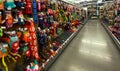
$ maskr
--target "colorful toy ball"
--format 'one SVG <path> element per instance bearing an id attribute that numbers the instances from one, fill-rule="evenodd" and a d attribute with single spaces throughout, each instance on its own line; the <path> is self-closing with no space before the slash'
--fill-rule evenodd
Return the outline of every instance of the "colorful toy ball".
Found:
<path id="1" fill-rule="evenodd" d="M 19 42 L 14 42 L 12 45 L 12 49 L 17 50 L 15 49 L 19 49 Z"/>
<path id="2" fill-rule="evenodd" d="M 27 57 L 30 57 L 30 50 L 27 50 L 25 54 Z"/>

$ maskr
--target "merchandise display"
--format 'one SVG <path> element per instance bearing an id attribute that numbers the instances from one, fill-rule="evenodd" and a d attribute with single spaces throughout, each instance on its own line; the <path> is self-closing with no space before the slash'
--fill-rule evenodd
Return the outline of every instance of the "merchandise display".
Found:
<path id="1" fill-rule="evenodd" d="M 102 19 L 104 23 L 112 33 L 113 35 L 114 33 L 114 35 L 120 42 L 120 22 L 119 18 L 120 20 L 119 8 L 120 8 L 119 4 L 120 4 L 119 0 L 117 0 L 113 3 L 110 3 L 105 5 L 104 8 L 104 14 Z"/>
<path id="2" fill-rule="evenodd" d="M 98 7 L 97 9 L 97 4 L 92 4 L 88 6 L 88 14 L 91 18 L 92 19 L 96 19 L 97 17 L 97 11 Z"/>
<path id="3" fill-rule="evenodd" d="M 0 62 L 2 66 L 0 66 L 0 71 L 39 71 L 43 70 L 49 61 L 59 54 L 59 50 L 62 49 L 62 46 L 65 41 L 68 40 L 73 33 L 77 32 L 78 29 L 81 25 L 82 20 L 81 15 L 81 9 L 74 6 L 63 1 L 51 0 L 4 0 L 0 0 L 0 61 L 2 62 Z M 12 65 L 12 69 L 11 67 Z"/>
<path id="4" fill-rule="evenodd" d="M 100 18 L 103 16 L 104 12 L 103 7 L 100 7 Z"/>

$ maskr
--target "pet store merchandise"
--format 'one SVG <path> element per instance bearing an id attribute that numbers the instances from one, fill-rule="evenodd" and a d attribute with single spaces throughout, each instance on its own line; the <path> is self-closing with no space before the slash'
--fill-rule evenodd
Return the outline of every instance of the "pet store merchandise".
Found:
<path id="1" fill-rule="evenodd" d="M 105 3 L 98 3 L 98 8 L 97 6 L 98 9 L 98 13 L 100 19 L 103 15 L 104 13 L 104 11 L 103 7 Z"/>
<path id="2" fill-rule="evenodd" d="M 90 14 L 91 19 L 93 19 L 97 18 L 97 8 L 98 10 L 97 6 L 98 8 L 97 4 L 91 4 L 88 8 L 89 16 Z"/>
<path id="3" fill-rule="evenodd" d="M 120 6 L 119 7 L 120 1 L 120 0 L 117 0 L 113 3 L 109 3 L 104 6 L 104 12 L 102 20 L 103 25 L 104 25 L 113 39 L 118 46 L 119 48 L 120 46 L 120 23 L 119 22 L 120 16 L 119 12 L 120 12 L 119 10 Z"/>
<path id="4" fill-rule="evenodd" d="M 67 3 L 63 1 L 51 0 L 0 0 L 0 71 L 40 71 L 47 70 L 47 69 L 56 59 L 62 52 L 65 48 L 65 46 L 76 34 L 83 25 L 82 24 L 83 21 L 81 17 L 81 9 L 74 5 Z"/>
<path id="5" fill-rule="evenodd" d="M 104 12 L 103 7 L 101 5 L 99 8 L 99 14 L 100 18 L 103 16 Z"/>

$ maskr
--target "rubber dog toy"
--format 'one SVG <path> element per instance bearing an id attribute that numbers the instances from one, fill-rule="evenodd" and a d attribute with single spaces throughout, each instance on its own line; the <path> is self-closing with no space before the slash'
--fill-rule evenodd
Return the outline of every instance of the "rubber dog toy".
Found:
<path id="1" fill-rule="evenodd" d="M 14 5 L 14 0 L 5 0 L 5 8 L 9 10 L 11 10 L 11 9 L 16 7 L 15 3 Z"/>
<path id="2" fill-rule="evenodd" d="M 4 5 L 3 0 L 0 0 L 0 10 L 4 10 Z"/>
<path id="3" fill-rule="evenodd" d="M 3 35 L 3 31 L 1 27 L 0 29 L 0 37 L 4 36 Z"/>
<path id="4" fill-rule="evenodd" d="M 8 67 L 6 63 L 5 64 L 4 56 L 3 54 L 2 59 L 2 63 L 4 66 L 6 70 L 7 71 L 8 71 Z"/>

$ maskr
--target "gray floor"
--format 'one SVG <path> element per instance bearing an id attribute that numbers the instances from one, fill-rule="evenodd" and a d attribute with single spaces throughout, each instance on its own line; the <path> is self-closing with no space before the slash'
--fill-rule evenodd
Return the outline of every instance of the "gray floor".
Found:
<path id="1" fill-rule="evenodd" d="M 52 65 L 48 71 L 120 71 L 120 57 L 119 53 L 116 48 L 116 47 L 111 39 L 105 31 L 104 29 L 98 20 L 89 20 L 88 22 L 75 38 L 71 43 L 72 44 L 69 44 L 67 48 L 54 64 Z"/>

